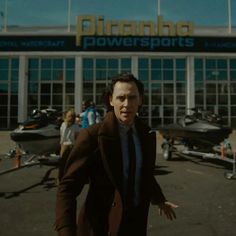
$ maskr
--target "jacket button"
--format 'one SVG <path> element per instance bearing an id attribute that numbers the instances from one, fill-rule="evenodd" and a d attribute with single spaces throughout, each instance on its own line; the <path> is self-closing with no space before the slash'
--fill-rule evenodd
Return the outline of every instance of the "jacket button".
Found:
<path id="1" fill-rule="evenodd" d="M 113 202 L 112 205 L 112 207 L 115 207 L 116 206 L 116 202 Z"/>

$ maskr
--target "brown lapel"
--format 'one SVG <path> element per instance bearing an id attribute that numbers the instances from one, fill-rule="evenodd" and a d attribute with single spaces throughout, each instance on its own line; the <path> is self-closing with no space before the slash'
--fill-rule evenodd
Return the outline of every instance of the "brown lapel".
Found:
<path id="1" fill-rule="evenodd" d="M 122 158 L 122 154 L 119 134 L 118 129 L 118 125 L 117 120 L 113 112 L 108 112 L 108 113 L 105 118 L 104 121 L 99 130 L 98 137 L 99 146 L 101 151 L 101 154 L 104 165 L 105 168 L 109 177 L 113 183 L 116 188 L 121 192 L 123 191 L 123 175 Z"/>

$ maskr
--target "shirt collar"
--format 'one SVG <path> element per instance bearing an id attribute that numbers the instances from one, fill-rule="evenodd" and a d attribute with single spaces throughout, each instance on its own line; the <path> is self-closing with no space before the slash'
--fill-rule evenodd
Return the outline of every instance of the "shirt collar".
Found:
<path id="1" fill-rule="evenodd" d="M 122 135 L 122 136 L 127 134 L 128 130 L 131 128 L 132 128 L 134 133 L 136 133 L 136 129 L 134 124 L 133 123 L 132 127 L 129 127 L 119 122 L 118 123 L 120 135 Z"/>

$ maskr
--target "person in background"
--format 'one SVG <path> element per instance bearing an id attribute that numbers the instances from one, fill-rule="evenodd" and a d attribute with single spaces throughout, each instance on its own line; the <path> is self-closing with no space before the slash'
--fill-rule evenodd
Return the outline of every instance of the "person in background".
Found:
<path id="1" fill-rule="evenodd" d="M 154 176 L 155 163 L 156 157 L 156 134 L 144 123 L 140 119 L 137 115 L 143 100 L 144 88 L 142 83 L 131 74 L 121 74 L 113 78 L 107 94 L 107 100 L 108 111 L 103 121 L 97 124 L 81 130 L 80 134 L 73 148 L 66 164 L 65 173 L 58 187 L 56 206 L 56 219 L 55 226 L 59 236 L 105 236 L 109 235 L 116 236 L 147 236 L 147 226 L 148 214 L 150 202 L 159 206 L 159 213 L 166 215 L 167 219 L 172 220 L 176 217 L 174 210 L 177 206 L 167 200 L 162 191 Z M 88 192 L 84 203 L 80 209 L 80 213 L 77 222 L 76 217 L 77 208 L 76 199 L 89 179 Z"/>
<path id="2" fill-rule="evenodd" d="M 88 100 L 84 102 L 83 107 L 84 112 L 79 115 L 82 117 L 82 128 L 86 128 L 92 125 L 100 122 L 101 120 L 99 113 L 96 111 L 95 104 L 90 100 Z"/>
<path id="3" fill-rule="evenodd" d="M 75 143 L 75 139 L 76 139 L 80 131 L 80 129 L 79 125 L 75 122 L 76 120 L 76 114 L 73 108 L 71 108 L 66 111 L 64 115 L 64 122 L 61 124 L 60 129 L 60 155 L 61 159 L 60 161 L 58 179 L 60 180 L 63 173 L 65 163 L 68 156 L 72 148 Z"/>

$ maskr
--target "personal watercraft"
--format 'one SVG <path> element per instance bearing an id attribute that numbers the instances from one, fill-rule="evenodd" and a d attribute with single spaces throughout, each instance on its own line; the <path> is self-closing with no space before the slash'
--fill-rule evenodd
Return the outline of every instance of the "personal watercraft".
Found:
<path id="1" fill-rule="evenodd" d="M 180 118 L 178 122 L 171 124 L 158 127 L 158 131 L 164 138 L 165 142 L 161 145 L 165 151 L 166 155 L 169 155 L 172 147 L 176 141 L 182 144 L 188 148 L 201 151 L 212 151 L 213 147 L 220 144 L 222 142 L 229 136 L 232 131 L 230 127 L 224 125 L 221 117 L 215 114 L 208 111 L 204 111 L 199 109 L 191 109 L 194 113 L 191 115 L 186 115 Z"/>
<path id="2" fill-rule="evenodd" d="M 42 155 L 46 155 L 54 153 L 59 149 L 60 135 L 60 127 L 62 120 L 62 114 L 54 109 L 49 109 L 39 110 L 35 109 L 31 114 L 29 119 L 19 125 L 19 127 L 12 131 L 10 134 L 11 139 L 16 142 L 16 143 L 21 149 L 30 154 Z"/>

